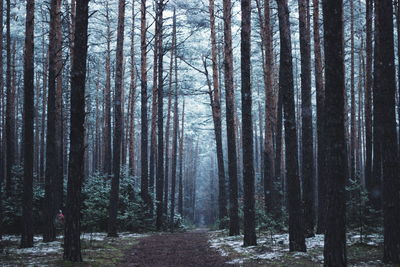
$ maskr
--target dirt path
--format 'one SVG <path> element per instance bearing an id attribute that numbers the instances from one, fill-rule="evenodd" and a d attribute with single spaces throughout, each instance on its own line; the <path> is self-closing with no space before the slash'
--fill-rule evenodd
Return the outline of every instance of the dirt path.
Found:
<path id="1" fill-rule="evenodd" d="M 120 266 L 126 266 L 165 267 L 188 267 L 199 266 L 203 267 L 234 266 L 234 265 L 225 263 L 230 260 L 220 255 L 208 245 L 207 230 L 196 230 L 191 232 L 168 234 L 162 234 L 154 235 L 144 238 L 139 241 L 139 244 L 126 253 L 126 257 Z"/>

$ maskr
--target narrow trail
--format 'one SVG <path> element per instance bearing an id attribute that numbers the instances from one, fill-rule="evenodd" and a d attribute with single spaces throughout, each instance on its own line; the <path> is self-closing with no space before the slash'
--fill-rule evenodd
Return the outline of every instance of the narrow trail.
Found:
<path id="1" fill-rule="evenodd" d="M 208 246 L 207 230 L 203 229 L 198 229 L 193 231 L 181 233 L 162 234 L 154 235 L 141 239 L 138 244 L 128 251 L 125 258 L 121 264 L 120 267 L 134 266 L 157 267 L 188 267 L 199 266 L 203 267 L 234 266 L 234 265 L 225 263 L 230 259 L 217 254 L 219 253 Z"/>

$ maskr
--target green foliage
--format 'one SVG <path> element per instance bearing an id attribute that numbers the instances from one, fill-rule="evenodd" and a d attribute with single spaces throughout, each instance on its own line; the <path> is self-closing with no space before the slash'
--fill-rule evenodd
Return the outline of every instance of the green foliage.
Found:
<path id="1" fill-rule="evenodd" d="M 369 203 L 368 193 L 360 182 L 360 178 L 355 180 L 350 180 L 349 184 L 346 188 L 347 193 L 348 197 L 347 206 L 347 228 L 358 232 L 361 238 L 361 243 L 368 233 L 376 232 L 379 231 L 379 225 L 381 225 L 381 216 L 379 215 L 379 211 L 374 210 Z"/>
<path id="2" fill-rule="evenodd" d="M 83 194 L 82 221 L 83 230 L 88 232 L 103 231 L 107 230 L 108 211 L 110 191 L 111 189 L 111 179 L 104 175 L 99 173 L 97 173 L 87 178 L 84 185 Z M 146 209 L 134 185 L 134 177 L 127 175 L 127 171 L 124 169 L 121 175 L 119 201 L 117 222 L 119 231 L 128 231 L 141 232 L 151 230 L 153 230 L 153 222 Z"/>

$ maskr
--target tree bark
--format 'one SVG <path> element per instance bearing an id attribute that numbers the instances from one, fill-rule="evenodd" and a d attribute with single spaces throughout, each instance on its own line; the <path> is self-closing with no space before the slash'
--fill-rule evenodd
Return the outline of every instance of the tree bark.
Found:
<path id="1" fill-rule="evenodd" d="M 110 17 L 109 10 L 108 1 L 106 1 L 106 9 L 107 31 L 107 44 L 106 59 L 105 66 L 106 70 L 105 93 L 104 91 L 105 100 L 104 129 L 103 133 L 104 141 L 103 139 L 104 148 L 103 171 L 107 176 L 111 175 L 112 158 L 111 137 L 111 65 L 111 35 L 112 35 L 110 27 Z"/>
<path id="2" fill-rule="evenodd" d="M 12 169 L 14 165 L 15 161 L 15 136 L 14 129 L 15 131 L 14 111 L 14 100 L 12 96 L 11 71 L 11 59 L 12 57 L 11 52 L 10 17 L 10 0 L 6 0 L 6 68 L 6 92 L 7 96 L 6 107 L 6 141 L 6 168 L 5 191 L 6 195 L 10 195 L 12 190 Z"/>
<path id="3" fill-rule="evenodd" d="M 251 0 L 241 0 L 241 16 L 242 20 L 241 25 L 241 73 L 242 87 L 241 91 L 242 107 L 242 124 L 243 130 L 242 135 L 243 141 L 242 145 L 243 153 L 243 175 L 244 197 L 244 246 L 252 246 L 257 244 L 256 239 L 255 226 L 255 185 L 253 145 L 253 133 L 252 110 L 251 74 Z"/>
<path id="4" fill-rule="evenodd" d="M 219 225 L 219 229 L 223 229 L 225 227 L 224 223 L 224 219 L 227 215 L 227 201 L 226 197 L 225 174 L 224 158 L 223 154 L 222 135 L 221 108 L 221 101 L 219 84 L 218 69 L 217 48 L 217 44 L 215 26 L 215 9 L 214 0 L 210 0 L 209 3 L 210 23 L 211 41 L 212 59 L 213 81 L 213 91 L 209 93 L 211 93 L 211 105 L 213 117 L 215 138 L 216 144 L 217 157 L 218 171 L 218 190 L 219 194 L 218 197 Z"/>
<path id="5" fill-rule="evenodd" d="M 148 190 L 149 186 L 148 167 L 148 137 L 147 104 L 147 43 L 146 36 L 147 32 L 146 17 L 146 0 L 141 0 L 141 197 L 149 209 L 151 205 L 151 198 Z"/>
<path id="6" fill-rule="evenodd" d="M 398 222 L 400 218 L 400 183 L 398 180 L 398 159 L 396 125 L 396 108 L 395 99 L 396 85 L 394 51 L 393 18 L 392 20 L 393 10 L 392 1 L 376 1 L 376 48 L 375 61 L 377 62 L 374 79 L 376 83 L 374 90 L 374 109 L 379 117 L 374 117 L 374 122 L 376 119 L 377 135 L 381 142 L 376 145 L 380 146 L 382 161 L 383 191 L 384 243 L 383 262 L 387 263 L 400 264 L 400 231 L 398 227 Z"/>
<path id="7" fill-rule="evenodd" d="M 85 115 L 85 89 L 86 71 L 87 47 L 88 33 L 87 35 L 88 23 L 88 6 L 89 0 L 77 1 L 76 12 L 76 24 L 74 32 L 74 40 L 73 55 L 71 71 L 71 121 L 70 144 L 70 153 L 68 177 L 67 196 L 65 219 L 64 250 L 63 256 L 64 260 L 76 262 L 82 262 L 80 238 L 80 222 L 81 192 L 84 175 L 84 156 L 85 146 L 84 141 L 85 131 L 84 127 Z"/>
<path id="8" fill-rule="evenodd" d="M 280 33 L 280 59 L 279 82 L 280 90 L 283 94 L 283 101 L 285 129 L 285 141 L 286 147 L 285 151 L 287 179 L 289 218 L 289 249 L 292 251 L 306 251 L 303 220 L 303 208 L 301 202 L 300 180 L 298 170 L 298 149 L 295 112 L 294 96 L 293 73 L 292 54 L 290 32 L 289 13 L 287 0 L 277 0 L 278 6 L 279 25 Z"/>
<path id="9" fill-rule="evenodd" d="M 372 27 L 373 5 L 373 0 L 366 0 L 366 66 L 365 89 L 365 100 L 364 98 L 365 106 L 365 180 L 366 188 L 369 194 L 370 199 L 371 201 L 372 187 L 372 91 L 372 80 L 373 82 L 372 73 Z"/>
<path id="10" fill-rule="evenodd" d="M 113 175 L 111 185 L 108 225 L 108 236 L 113 237 L 118 236 L 117 229 L 117 219 L 119 196 L 120 170 L 121 164 L 121 153 L 123 113 L 122 106 L 123 71 L 123 55 L 124 33 L 125 7 L 125 0 L 119 0 L 118 11 L 117 47 L 116 50 L 116 66 L 115 83 L 114 106 L 115 126 L 114 130 L 113 151 Z"/>
<path id="11" fill-rule="evenodd" d="M 33 127 L 34 117 L 34 4 L 34 0 L 28 0 L 26 7 L 26 19 L 25 38 L 24 61 L 24 126 L 23 135 L 24 167 L 23 212 L 22 218 L 23 222 L 20 248 L 33 247 L 33 167 L 34 145 L 34 131 Z"/>
<path id="12" fill-rule="evenodd" d="M 327 191 L 328 195 L 327 204 L 326 227 L 324 253 L 324 266 L 347 266 L 346 251 L 346 231 L 345 218 L 346 212 L 345 197 L 345 186 L 348 173 L 348 164 L 346 152 L 345 125 L 345 84 L 343 34 L 343 0 L 331 1 L 323 0 L 324 42 L 325 66 L 325 91 L 326 95 L 325 102 L 325 125 L 326 129 L 325 133 L 326 157 L 326 171 Z"/>
<path id="13" fill-rule="evenodd" d="M 170 223 L 172 233 L 174 230 L 175 205 L 176 181 L 177 157 L 177 143 L 179 127 L 178 99 L 178 80 L 177 73 L 178 75 L 177 64 L 177 58 L 176 45 L 177 41 L 176 32 L 176 14 L 174 8 L 173 21 L 173 40 L 172 49 L 175 51 L 174 56 L 174 63 L 175 75 L 174 79 L 175 83 L 174 102 L 174 110 L 173 125 L 172 148 L 172 159 L 171 182 L 171 206 L 170 211 L 171 209 L 170 218 L 171 222 Z"/>
<path id="14" fill-rule="evenodd" d="M 317 104 L 317 162 L 318 200 L 317 228 L 316 233 L 320 234 L 325 233 L 326 215 L 326 191 L 327 191 L 325 175 L 325 154 L 324 150 L 325 146 L 324 137 L 324 108 L 325 94 L 323 78 L 323 68 L 321 52 L 321 45 L 319 23 L 319 0 L 313 0 L 313 27 L 315 63 L 315 82 L 317 98 L 316 100 Z"/>
<path id="15" fill-rule="evenodd" d="M 223 0 L 224 39 L 224 73 L 226 96 L 226 116 L 228 148 L 228 162 L 229 184 L 229 195 L 230 199 L 229 212 L 230 221 L 229 232 L 230 236 L 238 235 L 240 231 L 238 209 L 238 196 L 237 157 L 236 142 L 235 117 L 234 112 L 235 106 L 233 72 L 233 58 L 232 35 L 231 24 L 232 16 L 231 12 L 232 7 L 231 0 Z"/>
<path id="16" fill-rule="evenodd" d="M 314 166 L 313 127 L 312 123 L 313 119 L 312 115 L 311 92 L 311 59 L 310 36 L 310 25 L 309 4 L 309 0 L 298 0 L 299 10 L 300 45 L 301 61 L 301 110 L 302 126 L 301 133 L 302 141 L 301 172 L 303 191 L 305 233 L 306 237 L 310 237 L 314 236 L 315 219 L 315 211 L 314 202 L 315 198 L 314 179 Z"/>
<path id="17" fill-rule="evenodd" d="M 57 61 L 57 26 L 58 0 L 52 0 L 50 8 L 50 21 L 49 44 L 48 50 L 49 55 L 48 76 L 48 91 L 47 114 L 46 152 L 45 183 L 45 208 L 44 212 L 45 222 L 43 237 L 43 242 L 50 242 L 55 240 L 56 236 L 54 223 L 54 219 L 57 213 L 56 194 L 56 189 L 58 174 L 57 166 L 58 162 L 57 138 L 56 134 L 57 132 L 56 95 Z"/>
<path id="18" fill-rule="evenodd" d="M 178 199 L 178 212 L 182 217 L 183 215 L 183 167 L 184 139 L 184 133 L 185 103 L 183 99 L 182 112 L 181 127 L 182 129 L 180 134 L 179 147 L 179 172 Z"/>

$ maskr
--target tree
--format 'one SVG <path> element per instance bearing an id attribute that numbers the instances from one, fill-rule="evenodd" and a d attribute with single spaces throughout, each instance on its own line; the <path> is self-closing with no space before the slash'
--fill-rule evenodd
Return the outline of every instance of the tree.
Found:
<path id="1" fill-rule="evenodd" d="M 111 187 L 108 226 L 108 236 L 114 237 L 118 236 L 117 231 L 117 219 L 119 195 L 120 172 L 121 158 L 122 125 L 123 120 L 122 101 L 123 66 L 123 54 L 124 32 L 125 6 L 125 0 L 119 0 L 118 11 L 117 47 L 116 50 L 116 70 L 114 102 L 114 108 L 115 122 L 113 146 L 113 174 Z"/>
<path id="2" fill-rule="evenodd" d="M 171 183 L 171 211 L 170 215 L 171 221 L 170 226 L 171 224 L 171 231 L 175 230 L 174 229 L 175 206 L 175 202 L 176 182 L 177 157 L 178 148 L 177 143 L 179 127 L 178 99 L 178 80 L 177 73 L 178 75 L 177 64 L 177 49 L 176 45 L 177 41 L 176 32 L 176 14 L 174 8 L 173 21 L 173 38 L 172 47 L 175 51 L 175 55 L 174 59 L 175 65 L 174 70 L 175 68 L 175 78 L 174 76 L 175 81 L 174 104 L 173 130 L 172 143 L 172 160 Z"/>
<path id="3" fill-rule="evenodd" d="M 163 79 L 164 81 L 163 72 L 163 22 L 164 0 L 158 0 L 157 7 L 158 19 L 156 23 L 158 24 L 158 31 L 159 37 L 157 45 L 158 47 L 158 79 L 157 102 L 158 106 L 157 107 L 158 114 L 157 119 L 157 128 L 158 132 L 157 145 L 157 154 L 158 158 L 157 162 L 156 183 L 156 226 L 157 230 L 160 230 L 163 224 L 163 196 L 164 174 L 164 145 L 163 104 Z"/>
<path id="4" fill-rule="evenodd" d="M 384 229 L 384 243 L 383 262 L 388 263 L 400 264 L 400 234 L 398 226 L 398 222 L 400 218 L 400 184 L 398 180 L 398 160 L 395 107 L 396 77 L 394 52 L 393 18 L 392 20 L 393 8 L 392 1 L 376 1 L 376 49 L 375 58 L 376 66 L 374 78 L 376 85 L 374 89 L 374 121 L 376 121 L 376 132 L 380 142 L 374 145 L 374 150 L 377 145 L 380 153 L 382 165 L 381 174 L 383 178 L 383 207 Z"/>
<path id="5" fill-rule="evenodd" d="M 7 139 L 6 148 L 6 184 L 5 189 L 6 195 L 10 195 L 12 188 L 12 169 L 14 165 L 15 159 L 15 134 L 14 108 L 14 100 L 12 96 L 11 71 L 11 47 L 10 24 L 10 0 L 6 0 L 6 68 L 6 92 L 7 96 L 6 107 L 6 141 Z"/>
<path id="6" fill-rule="evenodd" d="M 262 25 L 261 23 L 262 35 L 261 33 L 264 56 L 263 71 L 264 69 L 264 86 L 266 99 L 265 102 L 265 127 L 264 152 L 264 198 L 266 211 L 274 216 L 278 216 L 279 210 L 279 195 L 276 183 L 277 182 L 275 170 L 274 141 L 274 132 L 276 116 L 274 99 L 273 76 L 273 58 L 272 35 L 272 31 L 270 13 L 270 0 L 264 0 L 264 17 L 262 17 L 261 5 L 259 0 L 256 1 L 258 7 L 260 20 L 264 19 Z"/>
<path id="7" fill-rule="evenodd" d="M 135 121 L 136 99 L 136 77 L 135 54 L 135 12 L 135 3 L 136 2 L 132 1 L 132 16 L 131 33 L 130 62 L 130 83 L 129 114 L 129 156 L 129 174 L 134 176 L 136 173 L 135 154 L 136 156 L 135 147 Z"/>
<path id="8" fill-rule="evenodd" d="M 232 13 L 232 7 L 231 0 L 224 0 L 223 3 L 224 37 L 224 75 L 226 95 L 226 119 L 227 131 L 228 153 L 228 163 L 229 185 L 229 195 L 230 199 L 229 208 L 229 216 L 230 220 L 229 231 L 229 236 L 238 235 L 240 231 L 238 209 L 238 189 L 237 166 L 236 136 L 235 125 L 235 118 L 234 114 L 235 106 L 234 94 L 233 71 L 233 64 L 232 31 L 231 27 Z"/>
<path id="9" fill-rule="evenodd" d="M 302 155 L 301 174 L 303 185 L 304 218 L 305 235 L 308 237 L 314 236 L 315 219 L 314 221 L 315 213 L 314 202 L 315 198 L 314 179 L 314 158 L 312 114 L 311 95 L 311 60 L 310 37 L 310 27 L 309 4 L 309 0 L 298 0 L 299 10 L 300 43 L 301 61 L 301 102 L 302 110 L 301 114 L 302 120 L 302 126 L 301 133 Z"/>
<path id="10" fill-rule="evenodd" d="M 34 0 L 28 0 L 26 7 L 26 25 L 25 38 L 24 61 L 24 128 L 23 132 L 24 170 L 24 181 L 23 204 L 23 215 L 22 217 L 23 225 L 20 248 L 33 247 L 33 166 L 34 144 L 33 139 L 34 105 L 34 4 Z"/>
<path id="11" fill-rule="evenodd" d="M 255 220 L 255 180 L 253 160 L 253 134 L 252 111 L 251 75 L 251 0 L 242 0 L 241 3 L 242 16 L 241 29 L 241 67 L 242 87 L 241 91 L 242 101 L 242 112 L 243 142 L 242 146 L 243 150 L 243 175 L 244 197 L 244 246 L 256 245 Z"/>
<path id="12" fill-rule="evenodd" d="M 185 103 L 183 100 L 182 109 L 181 129 L 182 128 L 180 135 L 179 142 L 179 166 L 178 195 L 178 212 L 182 217 L 183 215 L 183 163 L 184 143 L 184 123 L 185 107 Z"/>
<path id="13" fill-rule="evenodd" d="M 46 144 L 46 159 L 45 176 L 45 208 L 44 212 L 45 222 L 43 237 L 44 242 L 50 242 L 55 240 L 56 236 L 54 221 L 55 215 L 57 214 L 56 197 L 55 191 L 56 189 L 58 174 L 57 164 L 59 163 L 58 158 L 56 139 L 57 139 L 56 134 L 57 121 L 56 112 L 56 95 L 57 59 L 57 30 L 58 2 L 61 0 L 52 0 L 50 4 L 50 22 L 49 41 L 48 54 L 49 52 L 48 79 L 47 123 Z"/>
<path id="14" fill-rule="evenodd" d="M 147 110 L 147 45 L 146 34 L 147 30 L 146 19 L 146 0 L 141 0 L 141 145 L 141 197 L 148 207 L 152 205 L 148 190 L 149 183 L 148 170 L 148 133 Z"/>
<path id="15" fill-rule="evenodd" d="M 107 23 L 107 31 L 106 36 L 107 46 L 105 64 L 106 73 L 105 88 L 104 97 L 105 95 L 104 106 L 105 104 L 104 110 L 105 108 L 104 115 L 104 128 L 103 132 L 104 154 L 103 165 L 104 169 L 103 170 L 106 175 L 111 175 L 112 162 L 111 133 L 111 41 L 112 35 L 110 27 L 111 22 L 110 20 L 109 7 L 109 3 L 110 2 L 106 1 L 106 13 L 105 15 Z"/>
<path id="16" fill-rule="evenodd" d="M 213 86 L 213 91 L 210 91 L 211 106 L 212 110 L 214 127 L 215 138 L 217 154 L 218 174 L 218 190 L 219 194 L 218 198 L 219 222 L 220 222 L 219 227 L 221 230 L 224 226 L 223 220 L 227 215 L 227 201 L 226 196 L 225 175 L 224 158 L 223 154 L 222 137 L 221 107 L 221 101 L 219 84 L 218 69 L 217 48 L 217 44 L 215 26 L 215 9 L 214 0 L 210 0 L 209 3 L 210 23 L 211 45 L 212 54 Z"/>
<path id="17" fill-rule="evenodd" d="M 0 122 L 2 127 L 0 144 L 0 158 L 3 160 L 0 164 L 0 229 L 2 229 L 2 223 L 3 219 L 2 206 L 3 193 L 2 184 L 4 180 L 5 175 L 5 171 L 6 163 L 5 165 L 6 158 L 4 153 L 5 141 L 4 122 L 3 118 L 4 114 L 4 89 L 3 70 L 4 72 L 3 65 L 3 53 L 0 53 L 0 93 L 1 101 L 0 99 L 1 106 L 0 111 L 1 115 L 0 118 Z M 0 0 L 0 25 L 3 25 L 3 0 Z M 0 40 L 3 40 L 3 29 L 1 26 L 0 33 Z M 0 41 L 0 50 L 3 51 L 3 43 L 4 42 Z M 2 238 L 2 230 L 0 230 L 0 241 Z"/>
<path id="18" fill-rule="evenodd" d="M 298 149 L 296 125 L 294 98 L 293 72 L 291 43 L 290 32 L 289 13 L 287 0 L 277 0 L 278 6 L 279 25 L 280 33 L 280 57 L 279 84 L 280 90 L 283 95 L 284 123 L 285 129 L 285 142 L 286 146 L 285 153 L 287 179 L 289 222 L 289 247 L 291 251 L 306 251 L 304 234 L 303 215 L 303 209 L 301 201 L 300 183 L 298 169 L 298 156 L 297 158 Z"/>
<path id="19" fill-rule="evenodd" d="M 345 186 L 348 173 L 347 162 L 345 132 L 345 99 L 344 60 L 343 33 L 343 0 L 331 1 L 323 0 L 324 41 L 325 67 L 325 129 L 325 151 L 327 160 L 325 178 L 326 176 L 328 198 L 327 199 L 326 228 L 324 251 L 324 266 L 347 266 L 346 252 L 345 215 L 346 211 L 345 200 Z"/>
<path id="20" fill-rule="evenodd" d="M 365 94 L 365 100 L 364 98 L 365 106 L 365 178 L 366 188 L 371 197 L 372 191 L 372 151 L 372 93 L 371 95 L 372 87 L 372 26 L 373 0 L 367 0 L 366 3 L 366 55 Z"/>
<path id="21" fill-rule="evenodd" d="M 313 27 L 315 63 L 315 83 L 317 95 L 316 103 L 317 101 L 317 160 L 318 200 L 317 228 L 316 232 L 319 234 L 325 233 L 326 211 L 326 195 L 325 168 L 325 154 L 324 150 L 325 146 L 324 139 L 324 107 L 325 95 L 323 79 L 323 69 L 321 51 L 321 46 L 319 24 L 319 0 L 313 0 Z"/>
<path id="22" fill-rule="evenodd" d="M 81 194 L 82 184 L 84 177 L 84 159 L 85 145 L 84 141 L 85 131 L 84 125 L 85 119 L 85 89 L 86 71 L 87 47 L 88 33 L 87 35 L 88 23 L 88 6 L 89 0 L 77 1 L 75 22 L 73 55 L 71 71 L 71 121 L 70 144 L 69 165 L 65 219 L 64 248 L 63 259 L 69 261 L 78 262 L 82 261 L 80 238 L 80 222 Z"/>

